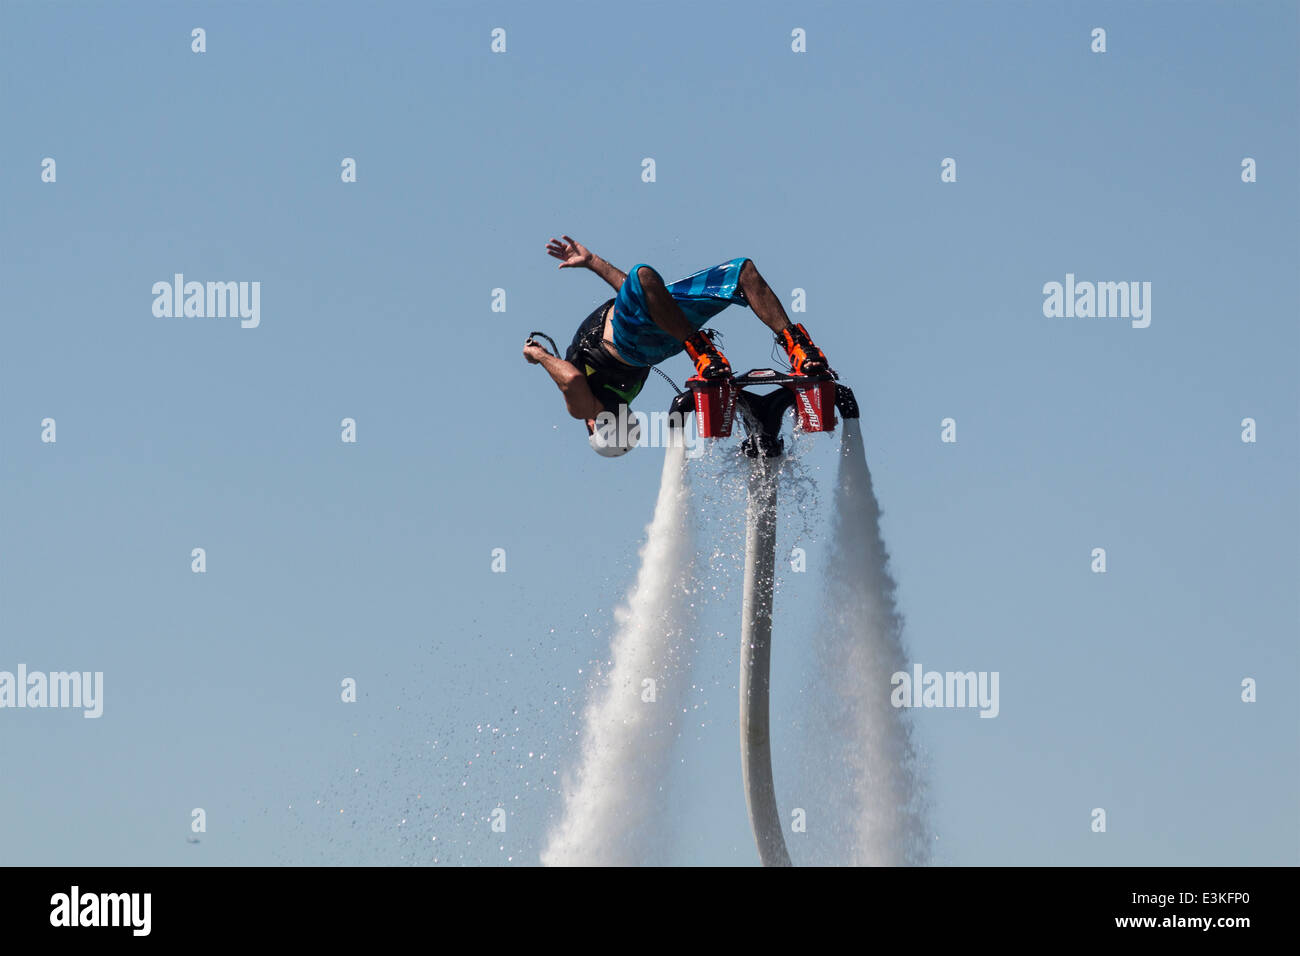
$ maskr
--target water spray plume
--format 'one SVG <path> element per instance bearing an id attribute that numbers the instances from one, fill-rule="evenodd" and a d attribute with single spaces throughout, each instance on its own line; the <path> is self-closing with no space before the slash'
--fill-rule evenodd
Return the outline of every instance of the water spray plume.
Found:
<path id="1" fill-rule="evenodd" d="M 847 388 L 822 381 L 814 402 L 807 381 L 761 369 L 736 379 L 737 384 L 787 384 L 792 392 L 758 395 L 735 389 L 749 436 L 743 444 L 749 461 L 745 583 L 741 629 L 740 718 L 743 780 L 752 828 L 763 864 L 788 866 L 790 859 L 818 865 L 907 865 L 927 862 L 929 846 L 921 779 L 908 714 L 891 705 L 891 675 L 908 669 L 902 631 L 855 400 Z M 662 818 L 663 786 L 680 732 L 675 720 L 685 694 L 693 610 L 691 592 L 695 570 L 681 431 L 666 453 L 659 495 L 636 582 L 618 613 L 609 670 L 597 677 L 583 719 L 581 755 L 577 772 L 566 781 L 564 810 L 541 856 L 545 864 L 617 865 L 659 863 L 674 822 Z M 813 643 L 814 662 L 800 778 L 792 789 L 773 781 L 768 719 L 776 504 L 783 443 L 777 435 L 786 412 L 793 406 L 805 431 L 827 431 L 835 425 L 831 396 L 844 417 L 823 602 Z M 797 792 L 809 825 L 788 848 L 778 794 Z M 651 679 L 658 699 L 648 703 L 643 692 Z M 684 406 L 693 399 L 684 393 L 674 403 Z"/>
<path id="2" fill-rule="evenodd" d="M 895 583 L 888 569 L 889 558 L 880 530 L 880 512 L 867 462 L 859 420 L 845 420 L 833 507 L 833 534 L 820 627 L 814 640 L 815 678 L 809 694 L 813 704 L 807 732 L 815 743 L 805 753 L 803 779 L 820 781 L 815 797 L 818 806 L 809 809 L 810 818 L 807 862 L 823 865 L 917 865 L 928 861 L 929 837 L 924 814 L 923 790 L 908 712 L 890 704 L 890 675 L 908 668 L 901 617 L 895 607 Z"/>
<path id="3" fill-rule="evenodd" d="M 616 613 L 618 628 L 611 645 L 610 666 L 593 687 L 593 697 L 583 714 L 582 747 L 578 770 L 566 784 L 563 816 L 550 835 L 540 860 L 546 865 L 633 865 L 657 862 L 664 849 L 663 828 L 669 823 L 658 819 L 663 801 L 658 789 L 667 776 L 686 687 L 684 658 L 693 619 L 690 596 L 694 553 L 684 472 L 685 458 L 680 429 L 666 452 L 658 500 L 641 555 L 641 569 L 624 605 Z M 655 701 L 645 701 L 647 678 L 654 681 Z"/>

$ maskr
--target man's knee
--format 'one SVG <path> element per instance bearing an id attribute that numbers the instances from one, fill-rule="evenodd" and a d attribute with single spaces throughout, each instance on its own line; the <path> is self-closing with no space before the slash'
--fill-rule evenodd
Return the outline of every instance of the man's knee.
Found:
<path id="1" fill-rule="evenodd" d="M 739 275 L 739 283 L 743 286 L 757 286 L 765 282 L 751 259 L 746 258 L 742 264 Z"/>
<path id="2" fill-rule="evenodd" d="M 657 284 L 662 285 L 662 280 L 657 271 L 647 265 L 639 265 L 634 271 L 639 283 L 644 287 L 648 284 Z"/>

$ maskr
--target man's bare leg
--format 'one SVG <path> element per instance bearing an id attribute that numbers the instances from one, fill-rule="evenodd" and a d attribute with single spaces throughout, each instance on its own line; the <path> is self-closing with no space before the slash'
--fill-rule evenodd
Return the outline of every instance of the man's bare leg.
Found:
<path id="1" fill-rule="evenodd" d="M 792 324 L 780 302 L 751 261 L 747 259 L 742 266 L 738 284 L 756 315 L 773 332 L 786 351 L 794 374 L 822 374 L 829 368 L 824 354 L 812 342 L 803 326 Z"/>
<path id="2" fill-rule="evenodd" d="M 660 276 L 653 269 L 642 265 L 636 272 L 650 316 L 658 327 L 682 343 L 696 333 L 691 326 L 676 301 L 667 290 Z"/>
<path id="3" fill-rule="evenodd" d="M 747 259 L 742 266 L 738 283 L 754 313 L 769 329 L 778 335 L 792 325 L 781 303 L 754 265 L 752 261 Z"/>

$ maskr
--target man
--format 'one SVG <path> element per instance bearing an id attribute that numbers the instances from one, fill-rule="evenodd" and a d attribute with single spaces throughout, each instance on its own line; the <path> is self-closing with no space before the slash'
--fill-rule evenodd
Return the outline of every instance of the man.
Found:
<path id="1" fill-rule="evenodd" d="M 812 342 L 802 324 L 792 324 L 778 299 L 748 257 L 734 259 L 666 285 L 654 268 L 640 263 L 627 275 L 567 236 L 547 242 L 547 253 L 560 261 L 559 268 L 586 268 L 604 279 L 618 294 L 590 314 L 579 327 L 563 359 L 552 354 L 530 337 L 522 352 L 529 363 L 542 365 L 562 392 L 569 415 L 585 421 L 594 449 L 607 454 L 609 439 L 596 433 L 596 417 L 605 411 L 617 415 L 641 391 L 651 367 L 684 350 L 695 364 L 697 375 L 707 379 L 731 376 L 730 364 L 703 329 L 705 323 L 732 303 L 748 305 L 785 348 L 794 374 L 813 375 L 828 372 L 826 357 Z M 626 452 L 635 442 L 634 438 L 614 452 Z"/>

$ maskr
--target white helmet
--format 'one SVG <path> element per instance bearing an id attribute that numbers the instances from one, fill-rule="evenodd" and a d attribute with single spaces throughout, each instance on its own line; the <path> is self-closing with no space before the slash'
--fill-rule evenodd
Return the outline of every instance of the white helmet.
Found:
<path id="1" fill-rule="evenodd" d="M 612 458 L 622 456 L 638 444 L 641 433 L 640 423 L 635 417 L 627 420 L 625 442 L 620 442 L 618 420 L 603 414 L 604 423 L 598 418 L 589 436 L 589 443 L 594 451 L 603 457 Z"/>

